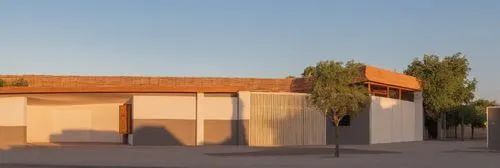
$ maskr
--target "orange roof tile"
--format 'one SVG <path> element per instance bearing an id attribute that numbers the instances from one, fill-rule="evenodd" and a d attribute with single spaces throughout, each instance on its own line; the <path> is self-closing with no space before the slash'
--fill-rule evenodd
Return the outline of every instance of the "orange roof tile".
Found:
<path id="1" fill-rule="evenodd" d="M 421 87 L 420 82 L 417 78 L 399 73 L 383 69 L 377 68 L 372 66 L 366 65 L 363 70 L 364 72 L 364 77 L 367 83 L 368 82 L 382 84 L 409 89 L 412 90 L 417 90 L 415 91 L 421 90 Z"/>

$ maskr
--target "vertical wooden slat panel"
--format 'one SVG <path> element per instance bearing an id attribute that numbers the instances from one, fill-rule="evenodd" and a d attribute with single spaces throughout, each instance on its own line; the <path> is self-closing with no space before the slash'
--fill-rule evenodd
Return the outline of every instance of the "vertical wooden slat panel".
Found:
<path id="1" fill-rule="evenodd" d="M 306 95 L 302 94 L 260 93 L 251 93 L 251 113 L 249 130 L 251 135 L 249 141 L 251 146 L 276 146 L 299 145 L 322 145 L 326 144 L 325 117 L 319 112 L 309 106 L 306 99 Z"/>

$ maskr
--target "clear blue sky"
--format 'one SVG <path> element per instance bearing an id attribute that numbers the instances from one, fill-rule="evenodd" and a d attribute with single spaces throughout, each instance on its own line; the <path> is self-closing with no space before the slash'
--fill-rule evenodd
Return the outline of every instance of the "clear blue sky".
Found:
<path id="1" fill-rule="evenodd" d="M 497 72 L 500 64 L 500 0 L 417 0 L 411 1 L 391 0 L 326 0 L 322 1 L 308 0 L 249 0 L 245 1 L 231 0 L 203 0 L 125 1 L 121 0 L 39 1 L 1 0 L 0 5 L 0 74 L 57 74 L 102 75 L 205 76 L 280 77 L 300 74 L 303 68 L 324 59 L 344 60 L 355 59 L 361 62 L 388 69 L 402 71 L 413 58 L 428 53 L 436 53 L 443 56 L 463 51 L 470 58 L 473 70 L 471 75 L 479 79 L 479 96 L 500 100 L 500 76 Z"/>

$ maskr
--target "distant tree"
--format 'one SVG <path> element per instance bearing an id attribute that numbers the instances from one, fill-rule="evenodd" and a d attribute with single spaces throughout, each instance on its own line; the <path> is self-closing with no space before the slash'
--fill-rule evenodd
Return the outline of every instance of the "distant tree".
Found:
<path id="1" fill-rule="evenodd" d="M 458 115 L 459 123 L 460 127 L 461 135 L 460 139 L 463 141 L 465 140 L 464 131 L 465 133 L 464 128 L 466 125 L 470 125 L 474 116 L 475 111 L 474 106 L 470 105 L 461 105 L 456 108 L 456 111 Z"/>
<path id="2" fill-rule="evenodd" d="M 422 59 L 416 58 L 403 73 L 416 77 L 422 81 L 423 95 L 423 103 L 426 119 L 426 127 L 431 135 L 440 139 L 445 139 L 444 131 L 441 130 L 443 125 L 447 125 L 445 112 L 469 103 L 473 99 L 477 81 L 475 79 L 471 80 L 468 79 L 470 68 L 468 59 L 461 53 L 457 53 L 453 55 L 445 57 L 441 60 L 438 55 L 431 55 L 425 54 Z M 437 120 L 437 127 L 435 125 Z M 438 128 L 435 130 L 431 128 Z"/>
<path id="3" fill-rule="evenodd" d="M 471 139 L 474 139 L 474 132 L 475 128 L 481 128 L 485 127 L 486 119 L 486 109 L 487 107 L 495 104 L 495 101 L 491 101 L 483 99 L 478 99 L 466 105 L 457 106 L 448 112 L 448 116 L 453 116 L 447 119 L 451 124 L 448 125 L 455 128 L 455 132 L 457 134 L 456 128 L 460 126 L 461 136 L 459 137 L 455 134 L 455 137 L 465 141 L 464 128 L 466 126 L 471 126 Z"/>
<path id="4" fill-rule="evenodd" d="M 29 86 L 29 82 L 23 78 L 18 78 L 20 79 L 17 79 L 11 82 L 10 86 L 15 86 L 19 87 L 24 86 Z"/>
<path id="5" fill-rule="evenodd" d="M 4 87 L 6 84 L 6 82 L 4 80 L 0 79 L 0 87 Z"/>
<path id="6" fill-rule="evenodd" d="M 339 123 L 344 117 L 348 115 L 352 118 L 358 113 L 362 112 L 369 99 L 367 87 L 358 84 L 361 73 L 362 64 L 351 61 L 346 63 L 333 61 L 321 61 L 316 66 L 306 67 L 302 75 L 312 84 L 312 89 L 308 98 L 310 102 L 325 114 L 332 122 L 335 128 L 335 157 L 339 157 L 340 153 L 339 138 L 340 134 Z"/>
<path id="7" fill-rule="evenodd" d="M 470 122 L 471 126 L 471 139 L 474 139 L 474 129 L 477 128 L 483 128 L 486 126 L 485 124 L 487 120 L 486 113 L 486 108 L 489 106 L 495 105 L 496 103 L 495 101 L 491 101 L 483 99 L 479 99 L 471 103 L 474 109 L 474 112 L 471 116 Z"/>

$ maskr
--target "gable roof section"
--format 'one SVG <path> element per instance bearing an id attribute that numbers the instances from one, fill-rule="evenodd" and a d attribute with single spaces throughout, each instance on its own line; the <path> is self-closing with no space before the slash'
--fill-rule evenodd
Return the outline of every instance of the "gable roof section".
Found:
<path id="1" fill-rule="evenodd" d="M 406 75 L 399 73 L 383 69 L 377 68 L 372 66 L 366 65 L 363 70 L 363 71 L 365 82 L 367 82 L 386 85 L 403 88 L 410 90 L 418 91 L 422 89 L 421 88 L 420 81 L 416 78 L 412 76 Z"/>

